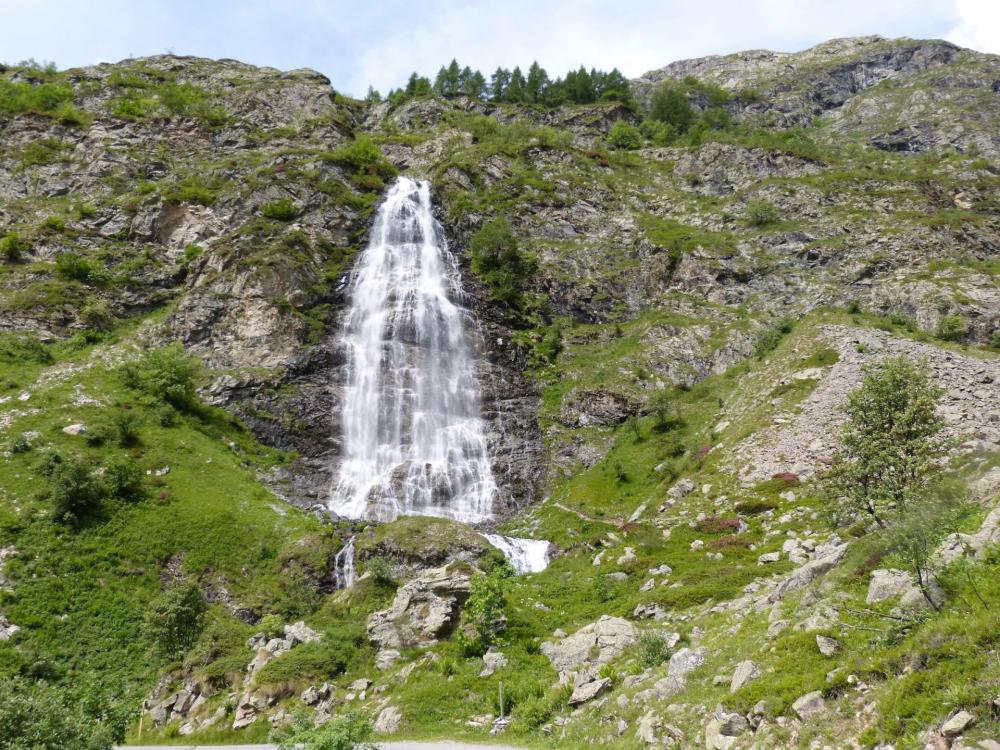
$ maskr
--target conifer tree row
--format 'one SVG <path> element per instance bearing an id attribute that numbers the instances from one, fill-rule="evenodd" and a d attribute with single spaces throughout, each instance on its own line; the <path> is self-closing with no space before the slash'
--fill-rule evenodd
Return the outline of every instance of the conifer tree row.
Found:
<path id="1" fill-rule="evenodd" d="M 570 103 L 583 104 L 606 100 L 620 101 L 632 105 L 632 100 L 628 79 L 616 68 L 608 72 L 593 68 L 589 71 L 583 66 L 567 73 L 564 77 L 552 79 L 536 60 L 531 64 L 526 75 L 519 66 L 510 69 L 498 67 L 488 81 L 481 72 L 459 64 L 455 58 L 447 65 L 440 68 L 432 83 L 429 78 L 412 73 L 405 87 L 391 90 L 387 98 L 395 104 L 413 98 L 433 95 L 448 98 L 467 96 L 474 99 L 502 102 L 537 104 L 552 107 Z M 366 98 L 371 101 L 381 101 L 381 95 L 371 87 Z"/>

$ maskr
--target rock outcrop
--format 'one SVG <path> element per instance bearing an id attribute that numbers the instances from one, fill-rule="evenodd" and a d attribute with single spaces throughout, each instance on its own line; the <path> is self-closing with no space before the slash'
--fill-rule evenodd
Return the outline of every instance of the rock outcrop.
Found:
<path id="1" fill-rule="evenodd" d="M 431 646 L 453 629 L 461 612 L 461 608 L 470 593 L 471 569 L 459 563 L 432 570 L 405 584 L 397 592 L 389 609 L 373 613 L 368 620 L 368 638 L 380 649 L 394 649 Z"/>

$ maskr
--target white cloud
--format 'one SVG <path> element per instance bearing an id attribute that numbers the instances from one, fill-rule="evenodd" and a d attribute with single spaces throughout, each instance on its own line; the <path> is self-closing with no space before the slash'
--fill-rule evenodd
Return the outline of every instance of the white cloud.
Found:
<path id="1" fill-rule="evenodd" d="M 983 52 L 1000 53 L 1000 4 L 994 0 L 955 0 L 953 13 L 954 25 L 946 35 L 946 39 L 962 46 L 967 47 Z"/>
<path id="2" fill-rule="evenodd" d="M 842 0 L 836 4 L 823 0 L 709 0 L 698 3 L 669 1 L 604 2 L 600 0 L 554 1 L 507 0 L 503 3 L 458 3 L 439 0 L 421 5 L 422 13 L 403 24 L 389 24 L 366 42 L 343 87 L 360 94 L 370 82 L 383 91 L 402 84 L 412 70 L 431 76 L 452 57 L 487 74 L 498 66 L 529 65 L 535 58 L 554 75 L 582 64 L 605 68 L 618 67 L 630 78 L 678 59 L 763 47 L 793 52 L 832 37 L 871 34 L 894 36 L 941 36 L 951 19 L 951 0 L 884 0 L 876 4 L 866 0 Z"/>

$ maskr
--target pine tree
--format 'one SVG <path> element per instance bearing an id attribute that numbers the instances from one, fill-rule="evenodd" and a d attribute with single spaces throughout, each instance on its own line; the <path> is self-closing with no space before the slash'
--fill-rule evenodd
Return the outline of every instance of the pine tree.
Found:
<path id="1" fill-rule="evenodd" d="M 463 92 L 468 96 L 474 99 L 481 99 L 485 94 L 487 85 L 483 75 L 479 70 L 475 70 L 467 79 L 463 87 Z"/>
<path id="2" fill-rule="evenodd" d="M 540 67 L 537 61 L 534 61 L 530 67 L 525 86 L 525 97 L 528 102 L 535 103 L 541 101 L 549 82 L 548 74 L 544 69 Z"/>
<path id="3" fill-rule="evenodd" d="M 369 85 L 365 98 L 365 101 L 372 103 L 378 103 L 382 101 L 382 97 L 379 91 L 373 88 L 373 86 Z"/>
<path id="4" fill-rule="evenodd" d="M 526 82 L 524 76 L 519 67 L 515 67 L 511 74 L 510 82 L 505 91 L 504 100 L 510 102 L 520 102 L 524 101 L 524 93 Z"/>
<path id="5" fill-rule="evenodd" d="M 489 88 L 489 95 L 492 100 L 497 101 L 503 100 L 511 79 L 511 75 L 510 71 L 502 67 L 498 67 L 491 77 Z"/>

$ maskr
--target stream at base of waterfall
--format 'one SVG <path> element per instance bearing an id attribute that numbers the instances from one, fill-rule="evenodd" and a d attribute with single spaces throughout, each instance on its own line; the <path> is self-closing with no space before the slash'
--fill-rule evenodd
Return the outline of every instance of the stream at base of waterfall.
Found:
<path id="1" fill-rule="evenodd" d="M 472 356 L 477 348 L 477 324 L 464 302 L 458 263 L 447 247 L 442 229 L 434 217 L 429 183 L 401 176 L 388 190 L 376 216 L 369 241 L 358 262 L 350 287 L 350 306 L 343 322 L 341 344 L 346 356 L 346 379 L 341 408 L 341 461 L 332 484 L 329 508 L 340 517 L 386 522 L 402 515 L 430 515 L 472 524 L 489 520 L 499 491 L 493 474 L 480 406 L 480 392 Z M 485 538 L 505 554 L 517 572 L 536 572 L 545 568 L 548 542 L 486 534 Z M 355 577 L 352 539 L 337 556 L 337 584 L 351 585 Z"/>

